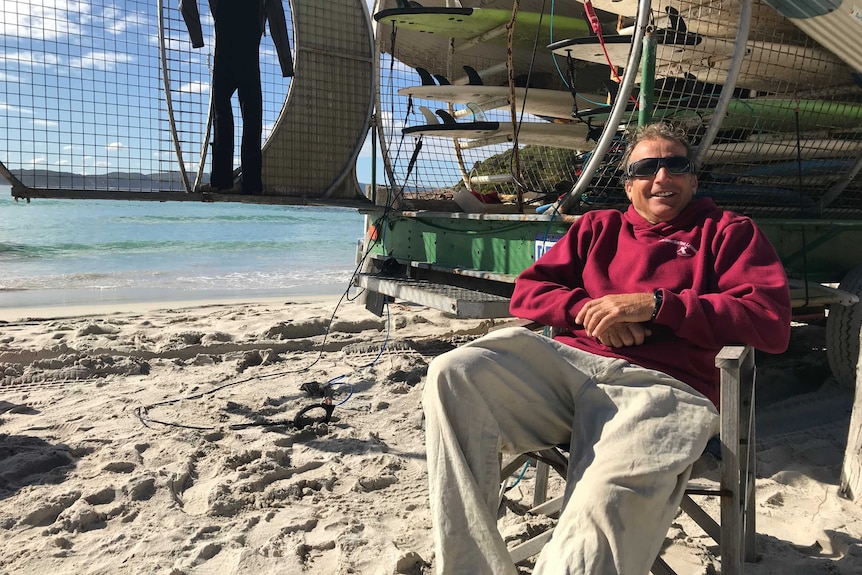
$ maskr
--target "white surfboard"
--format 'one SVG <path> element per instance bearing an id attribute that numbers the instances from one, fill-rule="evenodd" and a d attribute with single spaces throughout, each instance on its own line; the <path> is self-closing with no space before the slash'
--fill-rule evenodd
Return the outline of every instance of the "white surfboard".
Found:
<path id="1" fill-rule="evenodd" d="M 776 85 L 782 82 L 791 82 L 800 87 L 819 88 L 851 82 L 851 69 L 833 54 L 820 48 L 750 40 L 746 45 L 747 51 L 737 82 L 737 87 L 763 91 L 774 91 Z M 660 37 L 656 50 L 656 75 L 660 77 L 682 77 L 690 75 L 703 82 L 719 84 L 725 83 L 735 44 L 732 40 L 671 32 L 665 40 Z M 594 63 L 608 65 L 608 61 L 597 37 L 583 37 L 555 42 L 548 47 L 556 54 Z M 626 64 L 631 47 L 631 37 L 626 35 L 605 37 L 605 43 L 612 65 L 619 66 Z"/>
<path id="2" fill-rule="evenodd" d="M 781 139 L 783 140 L 750 141 L 715 144 L 708 149 L 702 163 L 727 163 L 758 162 L 774 160 L 794 160 L 797 156 L 797 141 L 793 139 Z M 856 155 L 862 150 L 862 140 L 807 139 L 799 140 L 798 146 L 802 156 L 806 159 L 843 157 Z"/>
<path id="3" fill-rule="evenodd" d="M 704 0 L 682 3 L 678 1 L 652 0 L 651 10 L 655 25 L 659 27 L 667 27 L 669 19 L 667 13 L 668 8 L 675 9 L 685 22 L 688 31 L 698 34 L 721 38 L 735 38 L 738 32 L 740 5 L 739 0 L 723 0 L 719 2 L 712 0 Z M 749 39 L 764 39 L 780 34 L 794 33 L 793 26 L 763 2 L 754 2 L 752 8 L 752 17 Z M 638 0 L 591 0 L 592 5 L 597 9 L 630 18 L 636 17 L 638 9 Z M 585 0 L 577 0 L 583 4 Z"/>
<path id="4" fill-rule="evenodd" d="M 406 135 L 437 137 L 471 141 L 464 147 L 475 147 L 514 142 L 514 128 L 511 122 L 486 121 L 464 122 L 440 122 L 427 107 L 419 107 L 427 123 L 423 125 L 406 127 L 401 132 Z M 518 144 L 563 148 L 587 152 L 595 147 L 595 140 L 588 140 L 588 127 L 584 124 L 557 124 L 546 122 L 522 122 L 519 129 Z"/>
<path id="5" fill-rule="evenodd" d="M 399 95 L 460 105 L 475 104 L 482 110 L 486 111 L 509 107 L 510 89 L 504 86 L 464 85 L 427 85 L 402 88 L 398 91 Z M 514 89 L 517 113 L 521 114 L 522 108 L 525 113 L 541 116 L 556 118 L 571 118 L 575 101 L 580 109 L 592 108 L 603 103 L 607 97 L 595 94 L 578 95 L 578 99 L 574 100 L 572 94 L 568 91 L 518 87 Z"/>
<path id="6" fill-rule="evenodd" d="M 733 55 L 734 45 L 733 41 L 723 39 L 664 30 L 657 33 L 656 60 L 662 64 L 671 63 L 676 64 L 699 63 L 706 58 L 728 58 Z M 632 35 L 604 36 L 604 47 L 596 36 L 590 36 L 563 40 L 547 46 L 551 51 L 557 55 L 598 64 L 608 65 L 608 57 L 614 66 L 625 66 L 631 47 Z"/>
<path id="7" fill-rule="evenodd" d="M 862 3 L 858 0 L 823 0 L 816 2 L 797 2 L 786 0 L 769 0 L 770 5 L 806 34 L 844 61 L 857 73 L 862 72 Z"/>

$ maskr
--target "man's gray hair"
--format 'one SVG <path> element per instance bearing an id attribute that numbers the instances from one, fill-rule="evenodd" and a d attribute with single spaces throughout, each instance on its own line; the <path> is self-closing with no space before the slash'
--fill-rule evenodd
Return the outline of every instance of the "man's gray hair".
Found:
<path id="1" fill-rule="evenodd" d="M 627 145 L 623 156 L 620 163 L 620 169 L 625 172 L 628 166 L 631 154 L 637 144 L 646 140 L 659 139 L 663 139 L 678 143 L 685 148 L 685 154 L 692 164 L 692 172 L 696 172 L 697 168 L 694 157 L 694 152 L 686 133 L 683 127 L 674 125 L 667 122 L 656 122 L 639 128 L 634 132 Z"/>

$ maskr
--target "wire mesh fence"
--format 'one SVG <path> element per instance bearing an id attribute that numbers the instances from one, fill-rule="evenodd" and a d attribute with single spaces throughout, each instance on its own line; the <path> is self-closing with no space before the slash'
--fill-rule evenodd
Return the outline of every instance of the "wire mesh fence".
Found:
<path id="1" fill-rule="evenodd" d="M 355 184 L 336 190 L 351 168 L 367 130 L 372 104 L 374 69 L 372 33 L 365 0 L 333 0 L 323 5 L 313 0 L 266 0 L 262 38 L 256 46 L 246 69 L 236 64 L 238 43 L 230 32 L 241 27 L 224 17 L 220 34 L 208 1 L 133 0 L 113 5 L 10 0 L 2 3 L 0 29 L 0 172 L 19 190 L 110 192 L 209 192 L 216 137 L 213 115 L 217 40 L 232 65 L 221 67 L 231 82 L 246 82 L 256 71 L 261 84 L 261 137 L 248 148 L 261 150 L 264 195 L 338 198 L 356 195 Z M 216 161 L 230 170 L 216 191 L 231 193 L 241 190 L 245 158 L 242 149 L 245 115 L 250 127 L 257 126 L 253 89 L 233 91 L 222 137 L 225 159 Z M 249 15 L 256 4 L 231 1 L 218 4 Z M 298 71 L 298 82 L 285 67 L 285 52 Z M 193 42 L 198 25 L 200 38 Z"/>
<path id="2" fill-rule="evenodd" d="M 322 4 L 309 0 L 281 1 L 298 66 L 306 65 L 308 85 L 283 77 L 272 36 L 266 34 L 260 43 L 264 184 L 273 194 L 296 195 L 327 189 L 350 169 L 365 133 L 366 93 L 378 92 L 377 122 L 390 186 L 419 201 L 448 200 L 461 191 L 526 201 L 525 211 L 556 198 L 578 179 L 601 134 L 625 64 L 637 1 L 594 0 L 605 44 L 593 40 L 552 51 L 547 46 L 592 34 L 583 3 L 523 0 L 511 31 L 512 0 L 463 0 L 462 15 L 430 32 L 420 23 L 383 18 L 377 24 L 378 62 L 363 54 L 363 39 L 370 35 L 361 0 L 341 0 Z M 29 188 L 108 191 L 193 191 L 208 183 L 211 166 L 210 98 L 215 38 L 209 4 L 199 1 L 204 47 L 193 48 L 188 27 L 175 3 L 132 0 L 117 6 L 4 1 L 0 37 L 0 170 Z M 862 209 L 862 185 L 856 177 L 862 155 L 862 94 L 850 63 L 862 49 L 858 35 L 845 39 L 846 54 L 828 50 L 762 0 L 754 3 L 745 58 L 726 114 L 718 118 L 714 112 L 734 51 L 741 3 L 734 0 L 653 1 L 650 25 L 657 43 L 650 116 L 683 125 L 698 146 L 713 121 L 721 123 L 715 139 L 702 152 L 701 193 L 713 195 L 721 205 L 758 216 L 855 218 Z M 577 211 L 626 204 L 616 164 L 641 113 L 636 92 L 610 147 L 586 191 L 576 198 Z M 454 139 L 445 131 L 451 122 L 478 126 L 471 136 Z M 239 176 L 242 131 L 239 121 L 234 135 L 233 174 Z M 375 7 L 378 14 L 399 7 L 397 0 L 384 0 Z M 440 0 L 423 3 L 437 8 L 455 3 Z M 235 97 L 232 112 L 238 120 L 243 114 Z M 446 97 L 433 94 L 447 86 L 453 89 Z"/>
<path id="3" fill-rule="evenodd" d="M 0 96 L 0 124 L 4 133 L 0 141 L 0 161 L 27 187 L 123 191 L 184 190 L 180 162 L 193 183 L 200 172 L 206 182 L 209 172 L 198 168 L 206 141 L 214 43 L 212 19 L 204 2 L 200 4 L 205 47 L 194 49 L 176 2 L 132 0 L 113 6 L 35 1 L 4 1 L 0 39 L 2 88 Z M 270 35 L 262 38 L 260 59 L 264 115 L 263 128 L 266 139 L 280 111 L 291 79 L 282 78 Z M 236 132 L 237 165 L 242 130 Z M 178 138 L 171 136 L 171 111 Z M 242 117 L 238 102 L 234 101 L 234 115 Z"/>
<path id="4" fill-rule="evenodd" d="M 394 185 L 416 200 L 451 197 L 466 189 L 482 197 L 495 193 L 506 201 L 519 196 L 528 205 L 545 203 L 571 188 L 592 153 L 602 129 L 612 129 L 616 137 L 585 192 L 575 199 L 576 212 L 601 207 L 623 207 L 627 204 L 617 164 L 625 148 L 626 138 L 646 116 L 684 126 L 694 146 L 701 146 L 700 193 L 713 196 L 720 205 L 760 217 L 858 218 L 862 209 L 862 185 L 855 176 L 862 161 L 862 97 L 857 70 L 848 65 L 860 47 L 860 38 L 848 39 L 845 54 L 830 52 L 765 2 L 754 2 L 746 51 L 726 113 L 719 118 L 714 112 L 736 48 L 741 2 L 652 1 L 649 31 L 655 43 L 655 85 L 648 95 L 639 70 L 625 71 L 637 1 L 593 1 L 595 8 L 613 9 L 615 13 L 596 11 L 604 41 L 598 41 L 586 25 L 584 4 L 523 0 L 514 28 L 523 30 L 509 38 L 512 2 L 498 1 L 461 2 L 463 14 L 452 15 L 464 32 L 430 33 L 439 22 L 398 17 L 394 0 L 377 6 L 382 135 Z M 638 73 L 637 86 L 620 126 L 604 126 L 622 73 Z M 712 142 L 702 141 L 712 121 L 720 124 Z M 508 87 L 506 58 L 513 64 L 514 90 Z M 476 129 L 460 126 L 457 140 L 448 119 Z M 496 11 L 494 27 L 482 20 Z M 650 96 L 645 117 L 642 96 Z M 566 43 L 575 34 L 583 39 Z"/>

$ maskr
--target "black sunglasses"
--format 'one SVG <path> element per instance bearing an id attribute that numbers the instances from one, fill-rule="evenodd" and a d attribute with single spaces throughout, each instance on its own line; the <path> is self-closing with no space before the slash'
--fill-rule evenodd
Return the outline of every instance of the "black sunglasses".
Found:
<path id="1" fill-rule="evenodd" d="M 663 166 L 670 174 L 678 175 L 692 172 L 692 163 L 686 156 L 671 156 L 671 157 L 655 158 L 645 158 L 634 162 L 629 165 L 626 170 L 627 177 L 648 177 L 655 176 Z"/>

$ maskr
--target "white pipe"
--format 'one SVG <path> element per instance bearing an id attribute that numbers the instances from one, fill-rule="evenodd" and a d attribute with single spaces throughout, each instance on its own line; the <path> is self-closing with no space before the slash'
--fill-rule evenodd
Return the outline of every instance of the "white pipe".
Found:
<path id="1" fill-rule="evenodd" d="M 158 0 L 158 4 L 157 8 L 159 12 L 158 24 L 160 57 L 163 76 L 163 86 L 171 133 L 179 166 L 181 178 L 187 192 L 190 193 L 191 189 L 188 176 L 182 156 L 182 151 L 177 132 L 172 105 L 169 77 L 166 56 L 166 49 L 164 32 L 163 11 L 163 0 Z"/>
<path id="2" fill-rule="evenodd" d="M 740 0 L 740 11 L 738 29 L 734 51 L 724 84 L 713 112 L 712 119 L 706 131 L 697 148 L 695 159 L 697 165 L 700 165 L 717 134 L 730 102 L 733 97 L 733 93 L 744 58 L 747 54 L 747 41 L 749 33 L 752 11 L 752 0 Z"/>
<path id="3" fill-rule="evenodd" d="M 577 198 L 587 189 L 594 175 L 604 160 L 605 155 L 615 137 L 623 115 L 627 109 L 628 99 L 631 93 L 639 68 L 643 38 L 649 22 L 650 6 L 651 0 L 640 0 L 630 54 L 616 99 L 613 103 L 611 112 L 596 146 L 575 185 L 563 201 L 559 209 L 564 213 L 572 198 Z"/>

